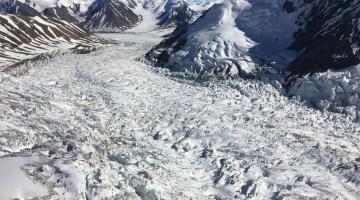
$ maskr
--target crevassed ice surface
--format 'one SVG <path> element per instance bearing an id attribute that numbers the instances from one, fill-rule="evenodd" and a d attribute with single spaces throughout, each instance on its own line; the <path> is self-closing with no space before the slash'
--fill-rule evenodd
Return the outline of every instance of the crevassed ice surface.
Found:
<path id="1" fill-rule="evenodd" d="M 172 77 L 165 71 L 156 71 L 138 59 L 162 38 L 152 34 L 108 34 L 103 36 L 118 40 L 119 44 L 85 55 L 67 55 L 35 66 L 25 75 L 16 78 L 1 73 L 0 84 L 0 151 L 3 156 L 21 157 L 36 156 L 36 161 L 23 164 L 20 168 L 28 178 L 47 189 L 46 199 L 102 199 L 106 198 L 121 199 L 261 199 L 300 198 L 359 199 L 359 140 L 360 126 L 345 116 L 311 109 L 294 99 L 290 100 L 282 95 L 272 86 L 255 80 L 211 81 L 203 84 Z M 7 190 L 16 190 L 11 186 Z"/>

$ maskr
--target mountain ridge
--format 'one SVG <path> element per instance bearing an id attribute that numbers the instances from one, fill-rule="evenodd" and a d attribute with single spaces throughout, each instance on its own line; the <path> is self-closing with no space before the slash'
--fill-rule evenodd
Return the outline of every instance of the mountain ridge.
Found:
<path id="1" fill-rule="evenodd" d="M 3 13 L 14 14 L 22 16 L 29 16 L 44 15 L 50 17 L 52 17 L 81 25 L 93 31 L 102 31 L 105 29 L 113 31 L 120 31 L 131 27 L 139 23 L 140 19 L 131 9 L 136 5 L 134 1 L 110 0 L 73 0 L 69 1 L 59 0 L 46 1 L 40 0 L 33 0 L 29 1 L 23 0 L 2 0 L 0 3 L 0 11 Z"/>

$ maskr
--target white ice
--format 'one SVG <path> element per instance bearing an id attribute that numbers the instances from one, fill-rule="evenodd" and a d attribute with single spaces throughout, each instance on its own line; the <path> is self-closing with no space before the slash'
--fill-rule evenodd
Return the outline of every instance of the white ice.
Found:
<path id="1" fill-rule="evenodd" d="M 142 61 L 143 55 L 161 39 L 157 34 L 107 34 L 106 37 L 115 39 L 120 43 L 85 55 L 67 55 L 39 64 L 24 75 L 17 77 L 0 74 L 0 149 L 1 155 L 11 155 L 20 157 L 24 154 L 38 155 L 37 167 L 32 170 L 32 179 L 40 182 L 48 188 L 50 196 L 56 199 L 75 197 L 79 199 L 223 199 L 279 199 L 283 198 L 296 199 L 359 199 L 360 125 L 344 115 L 317 111 L 297 101 L 283 96 L 272 86 L 256 80 L 214 80 L 204 83 L 175 77 L 166 70 L 155 69 Z M 4 185 L 3 190 L 15 190 L 12 186 Z"/>

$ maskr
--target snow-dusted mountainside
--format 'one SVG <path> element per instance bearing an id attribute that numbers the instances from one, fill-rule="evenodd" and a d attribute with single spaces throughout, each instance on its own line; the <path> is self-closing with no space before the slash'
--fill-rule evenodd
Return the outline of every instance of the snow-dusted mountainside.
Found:
<path id="1" fill-rule="evenodd" d="M 132 1 L 112 0 L 52 0 L 48 1 L 44 0 L 0 0 L 0 10 L 4 13 L 15 14 L 25 16 L 43 15 L 74 23 L 80 24 L 93 31 L 119 31 L 133 26 L 139 22 L 139 18 L 132 10 L 136 4 Z"/>
<path id="2" fill-rule="evenodd" d="M 86 19 L 84 23 L 86 27 L 92 30 L 101 31 L 109 31 L 124 30 L 129 28 L 138 23 L 140 19 L 132 10 L 136 4 L 135 3 L 128 5 L 121 1 L 117 0 L 98 0 L 93 3 L 89 8 L 87 12 L 85 13 Z"/>
<path id="3" fill-rule="evenodd" d="M 186 2 L 182 0 L 166 0 L 164 4 L 163 11 L 158 18 L 159 20 L 158 25 L 164 28 L 169 27 L 176 27 L 180 25 L 182 26 L 185 25 L 191 24 L 198 16 L 196 11 L 192 10 Z"/>
<path id="4" fill-rule="evenodd" d="M 36 58 L 36 57 L 45 53 L 50 53 L 54 51 L 72 49 L 76 48 L 79 49 L 106 42 L 105 40 L 91 34 L 77 26 L 68 22 L 40 16 L 30 17 L 24 17 L 12 15 L 0 15 L 0 71 L 8 69 L 27 60 Z"/>
<path id="5" fill-rule="evenodd" d="M 175 28 L 180 25 L 183 26 L 191 23 L 198 17 L 200 12 L 195 11 L 190 8 L 190 5 L 183 0 L 139 0 L 134 10 L 137 15 L 141 17 L 141 22 L 136 27 L 129 30 L 131 32 L 147 32 L 165 28 Z"/>
<path id="6" fill-rule="evenodd" d="M 358 1 L 298 0 L 227 0 L 213 6 L 201 17 L 194 23 L 181 30 L 175 31 L 173 35 L 154 48 L 148 55 L 156 64 L 178 71 L 188 71 L 203 74 L 237 74 L 242 71 L 251 72 L 257 64 L 271 63 L 283 69 L 287 68 L 294 73 L 301 74 L 320 71 L 335 68 L 344 68 L 359 63 L 359 32 L 358 27 L 360 11 Z"/>
<path id="7" fill-rule="evenodd" d="M 154 30 L 161 28 L 177 27 L 178 25 L 191 24 L 200 14 L 189 7 L 191 6 L 183 0 L 142 0 L 138 1 L 130 0 L 52 0 L 48 1 L 44 0 L 0 0 L 0 12 L 6 14 L 14 14 L 24 16 L 30 16 L 43 15 L 78 24 L 96 32 L 107 32 L 122 31 L 126 29 L 132 28 L 137 25 L 150 27 Z"/>

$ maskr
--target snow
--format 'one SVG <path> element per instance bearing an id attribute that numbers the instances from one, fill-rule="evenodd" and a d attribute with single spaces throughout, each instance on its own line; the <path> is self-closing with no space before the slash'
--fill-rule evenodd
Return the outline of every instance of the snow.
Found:
<path id="1" fill-rule="evenodd" d="M 0 154 L 18 158 L 26 155 L 37 155 L 36 167 L 32 169 L 31 179 L 39 181 L 50 191 L 48 198 L 61 199 L 72 197 L 79 199 L 270 199 L 288 198 L 293 199 L 359 199 L 359 160 L 360 126 L 347 116 L 313 109 L 295 99 L 288 99 L 272 86 L 257 80 L 213 80 L 201 82 L 180 78 L 166 70 L 154 69 L 143 61 L 143 55 L 161 39 L 162 31 L 143 34 L 106 34 L 101 36 L 117 40 L 119 44 L 84 55 L 66 55 L 38 64 L 23 75 L 15 77 L 0 73 Z"/>
<path id="2" fill-rule="evenodd" d="M 284 69 L 291 60 L 294 54 L 287 50 L 292 41 L 292 35 L 296 28 L 295 21 L 298 13 L 296 12 L 289 14 L 283 10 L 283 1 L 275 0 L 226 0 L 213 5 L 205 14 L 192 24 L 187 27 L 187 31 L 183 33 L 180 39 L 170 42 L 172 44 L 164 48 L 160 47 L 157 51 L 153 52 L 155 57 L 164 51 L 168 51 L 169 57 L 164 66 L 174 71 L 189 72 L 209 76 L 248 74 L 253 72 L 256 65 L 261 64 L 265 61 L 272 61 L 275 67 Z M 182 43 L 186 43 L 177 47 Z"/>
<path id="3" fill-rule="evenodd" d="M 48 193 L 47 189 L 42 185 L 30 179 L 21 168 L 32 163 L 37 161 L 37 157 L 4 157 L 0 159 L 0 200 L 14 199 L 16 198 L 20 199 L 41 197 L 47 195 Z"/>
<path id="4" fill-rule="evenodd" d="M 80 11 L 81 13 L 85 13 L 88 9 L 88 7 L 96 0 L 29 0 L 18 0 L 23 3 L 27 3 L 35 9 L 40 12 L 44 11 L 46 8 L 61 7 L 61 6 L 68 7 L 73 7 L 77 4 L 80 5 Z"/>
<path id="5" fill-rule="evenodd" d="M 181 6 L 182 0 L 146 0 L 144 1 L 139 1 L 137 6 L 133 11 L 139 16 L 141 16 L 141 22 L 136 26 L 126 31 L 128 32 L 139 33 L 144 33 L 159 30 L 157 29 L 161 28 L 159 24 L 161 21 L 161 16 L 165 14 L 167 12 L 171 13 L 177 11 L 173 11 L 178 7 Z"/>
<path id="6" fill-rule="evenodd" d="M 62 171 L 65 175 L 64 179 L 65 185 L 65 191 L 66 189 L 65 195 L 66 199 L 76 199 L 80 196 L 85 196 L 86 189 L 85 184 L 86 186 L 86 180 L 84 175 L 75 167 L 71 165 L 67 165 L 63 163 L 60 161 L 55 161 L 54 166 L 58 167 L 60 171 Z"/>
<path id="7" fill-rule="evenodd" d="M 116 33 L 118 34 L 110 33 L 97 33 L 96 35 L 100 37 L 105 39 L 114 41 L 116 42 L 120 40 L 120 41 L 127 42 L 132 41 L 132 42 L 136 41 L 138 43 L 158 43 L 163 39 L 161 36 L 169 34 L 172 30 L 173 29 L 161 29 L 163 30 L 158 30 L 150 32 L 144 32 L 138 33 L 130 32 Z M 154 35 L 159 36 L 161 37 L 154 37 Z"/>
<path id="8" fill-rule="evenodd" d="M 36 21 L 41 24 L 51 27 L 57 28 L 56 25 L 57 24 L 50 23 L 47 21 L 46 21 L 40 17 L 38 16 L 36 16 L 32 18 L 32 20 Z"/>
<path id="9" fill-rule="evenodd" d="M 175 71 L 195 72 L 201 74 L 213 75 L 218 71 L 229 72 L 234 75 L 239 73 L 239 69 L 232 65 L 231 62 L 225 60 L 230 59 L 241 64 L 241 70 L 247 73 L 252 71 L 254 68 L 253 62 L 248 53 L 249 49 L 255 45 L 256 43 L 246 36 L 245 33 L 236 27 L 236 16 L 244 10 L 248 8 L 251 5 L 246 1 L 228 1 L 225 3 L 215 5 L 202 17 L 189 26 L 189 29 L 186 34 L 186 44 L 179 52 L 171 53 L 168 63 L 165 65 Z M 226 65 L 229 62 L 230 66 L 228 69 L 217 69 Z"/>
<path id="10" fill-rule="evenodd" d="M 158 30 L 160 27 L 158 24 L 160 21 L 159 17 L 165 12 L 166 12 L 166 8 L 168 10 L 173 9 L 170 7 L 176 5 L 176 3 L 180 1 L 178 0 L 147 0 L 143 1 L 139 1 L 137 6 L 133 11 L 139 16 L 141 16 L 141 22 L 136 26 L 128 30 L 127 31 L 127 32 L 140 33 L 144 33 Z M 164 7 L 168 6 L 168 8 Z"/>
<path id="11" fill-rule="evenodd" d="M 313 74 L 314 75 L 308 75 L 295 81 L 289 88 L 289 95 L 293 96 L 297 96 L 301 99 L 318 108 L 324 110 L 329 110 L 350 115 L 359 118 L 360 116 L 360 65 L 356 65 L 342 70 L 330 70 L 326 72 Z"/>
<path id="12" fill-rule="evenodd" d="M 196 11 L 200 12 L 204 12 L 206 11 L 215 4 L 221 3 L 223 1 L 221 0 L 187 0 L 185 1 L 189 4 L 190 8 Z"/>
<path id="13" fill-rule="evenodd" d="M 139 24 L 132 28 L 127 30 L 127 32 L 140 33 L 144 33 L 154 31 L 158 29 L 159 28 L 157 24 L 158 24 L 159 20 L 157 19 L 158 15 L 152 9 L 148 8 L 144 8 L 143 5 L 139 4 L 133 11 L 139 16 L 141 16 L 141 21 Z"/>
<path id="14" fill-rule="evenodd" d="M 62 6 L 66 7 L 75 8 L 75 6 L 79 6 L 80 10 L 79 8 L 80 13 L 84 14 L 89 8 L 96 0 L 17 0 L 23 3 L 25 3 L 29 5 L 35 9 L 40 12 L 42 12 L 47 8 L 62 7 Z M 125 0 L 119 0 L 117 1 L 123 2 L 127 5 L 131 4 L 132 2 Z"/>

